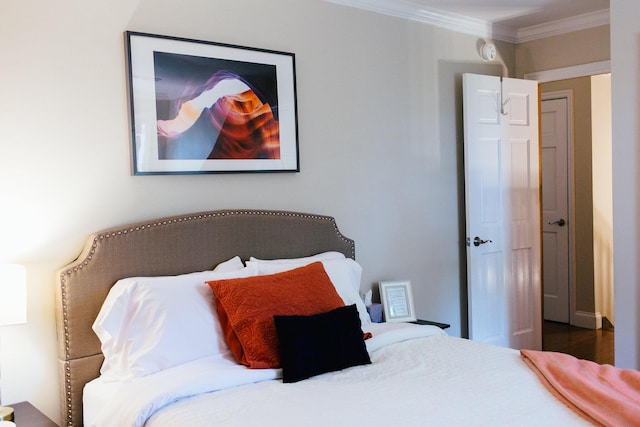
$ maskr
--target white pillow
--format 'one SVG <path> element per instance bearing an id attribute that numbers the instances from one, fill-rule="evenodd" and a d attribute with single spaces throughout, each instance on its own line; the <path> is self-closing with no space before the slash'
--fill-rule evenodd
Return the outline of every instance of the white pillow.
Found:
<path id="1" fill-rule="evenodd" d="M 243 269 L 245 266 L 239 256 L 236 256 L 228 260 L 219 264 L 214 268 L 213 272 L 220 272 L 235 271 Z"/>
<path id="2" fill-rule="evenodd" d="M 346 305 L 356 304 L 362 325 L 370 324 L 371 320 L 360 294 L 360 287 L 362 272 L 362 268 L 357 262 L 352 259 L 343 257 L 343 259 L 335 259 L 321 260 L 326 272 L 338 293 Z M 310 264 L 317 261 L 307 258 L 297 263 L 292 262 L 278 263 L 265 262 L 251 258 L 246 264 L 248 268 L 254 269 L 255 274 L 262 275 L 277 273 Z"/>
<path id="3" fill-rule="evenodd" d="M 93 325 L 93 329 L 100 340 L 105 360 L 101 368 L 101 374 L 105 380 L 122 381 L 145 376 L 184 363 L 204 357 L 229 352 L 216 312 L 213 295 L 205 281 L 249 276 L 251 269 L 244 268 L 240 270 L 225 272 L 205 271 L 176 276 L 148 277 L 136 277 L 119 280 L 111 289 Z"/>
<path id="4" fill-rule="evenodd" d="M 344 254 L 340 252 L 334 251 L 328 251 L 311 256 L 298 258 L 280 259 L 267 260 L 250 257 L 249 261 L 253 263 L 266 264 L 295 264 L 299 266 L 303 266 L 308 264 L 312 262 L 319 261 L 340 259 L 344 259 L 346 258 Z"/>

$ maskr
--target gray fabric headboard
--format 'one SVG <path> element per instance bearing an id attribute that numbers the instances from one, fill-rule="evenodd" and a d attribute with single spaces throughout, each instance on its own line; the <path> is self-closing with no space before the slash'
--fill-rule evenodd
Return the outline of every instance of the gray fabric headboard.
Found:
<path id="1" fill-rule="evenodd" d="M 210 269 L 219 263 L 238 255 L 244 260 L 252 256 L 265 259 L 303 257 L 326 251 L 340 251 L 348 257 L 355 258 L 355 242 L 341 234 L 333 218 L 327 216 L 281 211 L 237 210 L 222 210 L 170 217 L 108 229 L 91 235 L 78 258 L 57 272 L 56 299 L 56 314 L 61 395 L 61 412 L 66 426 L 81 426 L 83 421 L 82 392 L 85 384 L 98 376 L 103 359 L 99 342 L 91 327 L 110 289 L 116 281 L 124 277 L 174 275 Z"/>

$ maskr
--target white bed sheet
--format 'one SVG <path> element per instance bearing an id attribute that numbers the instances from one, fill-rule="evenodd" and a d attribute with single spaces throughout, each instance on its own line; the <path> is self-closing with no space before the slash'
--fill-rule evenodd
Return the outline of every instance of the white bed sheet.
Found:
<path id="1" fill-rule="evenodd" d="M 326 374 L 293 384 L 283 384 L 280 380 L 280 369 L 250 370 L 224 359 L 203 359 L 127 383 L 108 383 L 96 380 L 86 385 L 84 397 L 85 426 L 125 426 L 173 427 L 177 425 L 200 426 L 343 426 L 366 425 L 427 426 L 557 426 L 590 425 L 550 394 L 521 359 L 518 351 L 483 344 L 448 336 L 436 327 L 389 323 L 370 326 L 375 337 L 367 341 L 373 364 Z"/>

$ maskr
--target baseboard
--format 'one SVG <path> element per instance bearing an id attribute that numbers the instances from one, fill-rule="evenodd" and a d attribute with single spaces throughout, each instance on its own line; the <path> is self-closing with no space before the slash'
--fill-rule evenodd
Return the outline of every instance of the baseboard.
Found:
<path id="1" fill-rule="evenodd" d="M 602 315 L 598 312 L 594 313 L 581 311 L 576 311 L 572 317 L 571 325 L 575 326 L 590 329 L 602 329 Z"/>

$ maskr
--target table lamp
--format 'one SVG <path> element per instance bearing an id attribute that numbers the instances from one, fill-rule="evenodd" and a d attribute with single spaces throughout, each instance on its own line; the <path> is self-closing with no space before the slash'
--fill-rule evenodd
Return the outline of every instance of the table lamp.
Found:
<path id="1" fill-rule="evenodd" d="M 18 324 L 26 323 L 26 270 L 24 266 L 13 264 L 0 264 L 0 327 Z M 12 421 L 14 414 L 13 408 L 1 406 L 2 401 L 0 392 L 0 425 L 12 425 L 4 422 Z M 1 378 L 1 369 L 0 371 L 0 380 Z"/>

